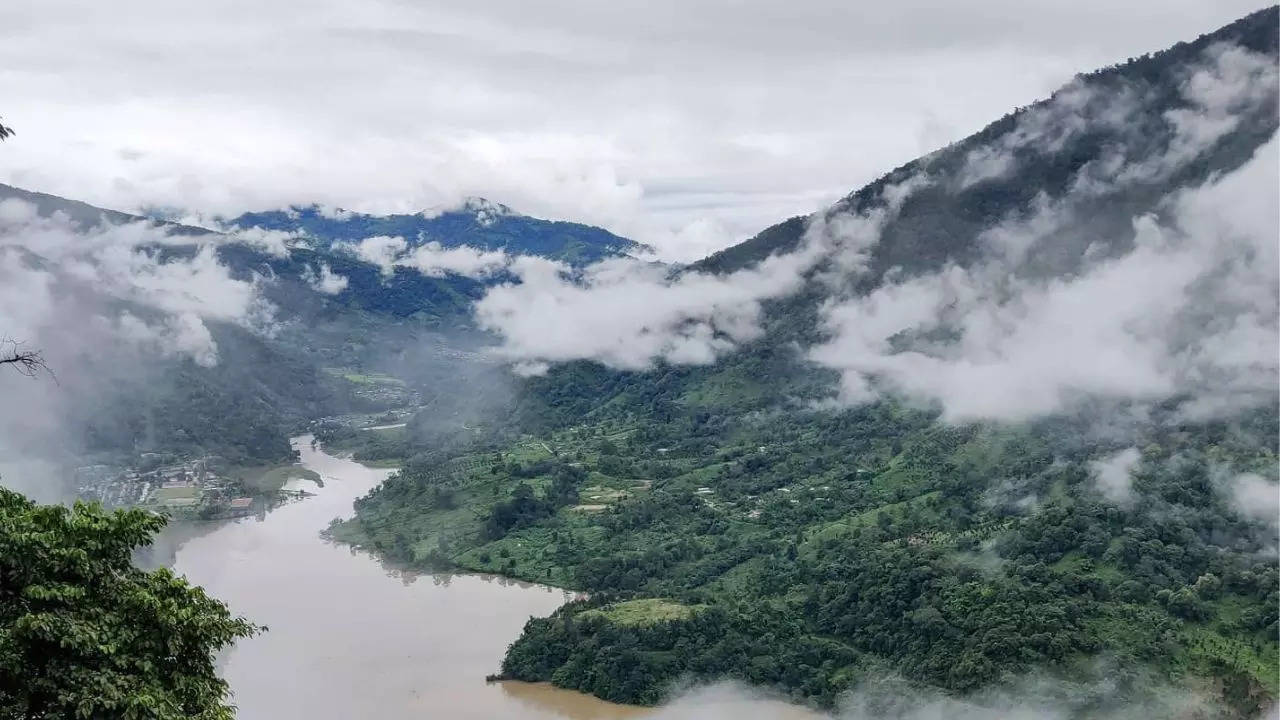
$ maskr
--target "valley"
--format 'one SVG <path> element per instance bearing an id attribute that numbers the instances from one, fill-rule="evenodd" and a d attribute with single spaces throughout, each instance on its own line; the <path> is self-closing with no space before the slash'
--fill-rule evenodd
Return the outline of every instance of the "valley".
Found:
<path id="1" fill-rule="evenodd" d="M 212 215 L 147 207 L 132 215 L 0 184 L 0 351 L 39 348 L 29 372 L 0 376 L 7 414 L 0 414 L 0 544 L 0 716 L 180 718 L 506 717 L 559 719 L 753 717 L 1253 720 L 1273 716 L 1280 698 L 1280 234 L 1280 9 L 1272 5 L 1201 36 L 1073 77 L 1050 95 L 895 168 L 810 214 L 789 218 L 691 264 L 660 261 L 657 249 L 595 226 L 530 216 L 471 195 L 447 206 L 374 213 L 316 203 Z"/>

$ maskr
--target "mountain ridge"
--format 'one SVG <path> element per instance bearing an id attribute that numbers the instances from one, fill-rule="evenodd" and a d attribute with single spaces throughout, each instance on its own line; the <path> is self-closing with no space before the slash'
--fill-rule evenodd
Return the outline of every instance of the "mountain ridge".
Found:
<path id="1" fill-rule="evenodd" d="M 1273 5 L 1246 16 L 1215 31 L 1203 34 L 1193 41 L 1177 43 L 1169 48 L 1094 71 L 1076 75 L 1074 82 L 1102 82 L 1129 75 L 1158 75 L 1160 67 L 1189 60 L 1214 43 L 1234 42 L 1254 52 L 1275 55 L 1277 46 L 1277 33 L 1270 31 L 1280 27 L 1280 8 Z M 1060 90 L 1051 96 L 1015 110 L 967 137 L 900 166 L 847 195 L 833 206 L 863 210 L 876 203 L 884 188 L 920 170 L 922 166 L 945 161 L 1008 132 L 1020 117 L 1033 110 L 1053 102 Z M 729 272 L 763 260 L 771 254 L 793 250 L 802 239 L 804 223 L 810 216 L 795 216 L 763 230 L 747 240 L 714 253 L 690 266 L 695 269 L 717 272 Z M 1248 159 L 1246 154 L 1233 159 L 1238 164 Z"/>
<path id="2" fill-rule="evenodd" d="M 299 232 L 326 245 L 344 242 L 355 242 L 377 236 L 403 237 L 411 248 L 434 241 L 447 248 L 468 246 L 490 251 L 499 250 L 515 255 L 529 254 L 556 259 L 580 266 L 611 257 L 649 252 L 649 247 L 599 228 L 574 222 L 541 219 L 519 213 L 504 205 L 481 198 L 468 198 L 458 204 L 425 210 L 417 213 L 378 215 L 328 208 L 317 205 L 243 214 L 224 222 L 231 227 Z"/>

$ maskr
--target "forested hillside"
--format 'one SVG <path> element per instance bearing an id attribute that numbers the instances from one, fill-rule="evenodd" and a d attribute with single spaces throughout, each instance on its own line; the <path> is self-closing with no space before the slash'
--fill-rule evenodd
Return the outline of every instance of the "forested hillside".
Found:
<path id="1" fill-rule="evenodd" d="M 586 355 L 523 382 L 514 415 L 483 432 L 426 447 L 401 430 L 369 441 L 368 454 L 410 458 L 402 471 L 357 505 L 357 519 L 334 527 L 334 535 L 417 566 L 483 570 L 590 591 L 551 617 L 531 620 L 502 663 L 505 677 L 552 682 L 623 702 L 657 703 L 678 682 L 729 677 L 781 689 L 795 697 L 830 706 L 845 692 L 889 677 L 963 696 L 1047 675 L 1039 690 L 1073 717 L 1170 717 L 1195 707 L 1206 716 L 1257 717 L 1278 698 L 1276 530 L 1277 378 L 1272 360 L 1213 358 L 1230 333 L 1274 323 L 1273 235 L 1236 253 L 1230 242 L 1254 226 L 1214 229 L 1205 208 L 1231 207 L 1231 216 L 1271 218 L 1275 202 L 1245 197 L 1275 184 L 1278 10 L 1271 7 L 1190 43 L 1078 78 L 1052 98 L 1009 115 L 975 135 L 892 172 L 815 217 L 789 220 L 690 269 L 732 282 L 745 269 L 798 265 L 802 279 L 793 292 L 764 296 L 760 334 L 700 366 L 660 355 L 646 371 L 619 370 Z M 1204 255 L 1178 253 L 1213 241 Z M 1045 313 L 1009 314 L 1041 303 Z"/>

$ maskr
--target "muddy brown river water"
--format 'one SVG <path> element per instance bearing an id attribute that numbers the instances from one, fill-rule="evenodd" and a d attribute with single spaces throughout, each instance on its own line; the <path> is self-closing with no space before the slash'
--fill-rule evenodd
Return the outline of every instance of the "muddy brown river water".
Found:
<path id="1" fill-rule="evenodd" d="M 613 704 L 543 684 L 485 683 L 485 675 L 496 671 L 505 650 L 531 615 L 548 615 L 567 599 L 565 591 L 490 576 L 409 574 L 386 568 L 369 554 L 323 540 L 319 534 L 333 518 L 351 516 L 352 501 L 380 483 L 391 471 L 374 469 L 311 448 L 309 435 L 293 439 L 304 466 L 322 475 L 323 488 L 306 481 L 294 481 L 315 496 L 283 506 L 259 518 L 245 518 L 188 539 L 176 552 L 174 568 L 253 621 L 268 626 L 268 632 L 236 644 L 221 660 L 242 720 L 314 720 L 368 718 L 607 720 L 653 716 L 654 710 Z"/>

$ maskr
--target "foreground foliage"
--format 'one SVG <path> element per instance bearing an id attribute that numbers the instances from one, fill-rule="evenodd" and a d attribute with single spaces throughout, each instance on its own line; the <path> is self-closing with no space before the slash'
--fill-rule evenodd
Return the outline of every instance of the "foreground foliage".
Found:
<path id="1" fill-rule="evenodd" d="M 224 605 L 167 570 L 143 571 L 131 565 L 133 549 L 148 544 L 165 522 L 163 517 L 139 510 L 107 512 L 95 505 L 77 503 L 73 508 L 36 505 L 18 494 L 0 487 L 0 718 L 188 718 L 223 719 L 233 717 L 226 684 L 215 671 L 214 653 L 257 630 L 250 622 L 232 615 Z"/>

